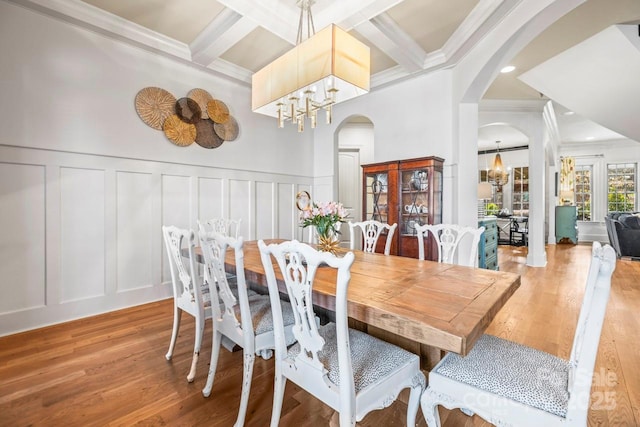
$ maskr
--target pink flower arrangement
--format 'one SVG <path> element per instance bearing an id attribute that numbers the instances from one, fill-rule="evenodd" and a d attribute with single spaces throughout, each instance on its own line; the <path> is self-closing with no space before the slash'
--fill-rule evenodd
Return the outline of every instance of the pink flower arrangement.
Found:
<path id="1" fill-rule="evenodd" d="M 315 226 L 319 237 L 328 237 L 331 232 L 336 231 L 336 225 L 345 221 L 348 215 L 347 212 L 341 203 L 331 201 L 327 202 L 313 203 L 312 206 L 301 211 L 300 215 L 302 227 Z"/>

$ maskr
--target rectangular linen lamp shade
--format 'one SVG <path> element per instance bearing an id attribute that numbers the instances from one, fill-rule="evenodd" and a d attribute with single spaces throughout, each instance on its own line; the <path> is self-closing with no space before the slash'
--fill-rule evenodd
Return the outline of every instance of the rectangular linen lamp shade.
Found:
<path id="1" fill-rule="evenodd" d="M 336 103 L 344 101 L 368 92 L 370 83 L 370 48 L 335 25 L 331 24 L 308 39 L 302 42 L 252 76 L 252 111 L 274 117 L 278 117 L 278 105 L 283 99 L 288 100 L 292 95 L 303 100 L 305 91 L 315 89 L 321 100 L 324 96 L 323 92 L 336 94 Z M 338 89 L 332 93 L 331 89 Z"/>

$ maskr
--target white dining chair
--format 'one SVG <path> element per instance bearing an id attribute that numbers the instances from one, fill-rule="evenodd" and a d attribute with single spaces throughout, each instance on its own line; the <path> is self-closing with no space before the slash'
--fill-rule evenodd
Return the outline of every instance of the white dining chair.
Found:
<path id="1" fill-rule="evenodd" d="M 209 283 L 212 306 L 213 330 L 210 366 L 206 384 L 202 392 L 206 398 L 210 395 L 213 387 L 222 338 L 226 337 L 243 348 L 243 377 L 240 404 L 235 427 L 244 425 L 250 392 L 255 355 L 258 354 L 265 359 L 271 359 L 275 345 L 273 329 L 273 317 L 269 296 L 249 293 L 245 282 L 244 265 L 243 238 L 230 237 L 214 232 L 200 232 L 199 237 L 206 268 L 213 279 Z M 293 344 L 295 340 L 292 330 L 294 315 L 291 305 L 287 302 L 282 302 L 281 306 L 285 340 L 287 345 Z M 227 249 L 232 249 L 235 257 L 237 291 L 232 293 L 225 270 L 225 260 Z"/>
<path id="2" fill-rule="evenodd" d="M 429 427 L 440 427 L 438 404 L 448 408 L 464 408 L 466 413 L 475 413 L 484 419 L 496 425 L 514 425 L 526 427 L 586 426 L 593 372 L 611 285 L 611 277 L 616 265 L 616 253 L 610 246 L 601 247 L 598 242 L 594 242 L 591 262 L 570 358 L 566 360 L 527 346 L 490 335 L 482 335 L 466 357 L 448 353 L 429 373 L 429 385 L 421 399 L 422 410 Z"/>
<path id="3" fill-rule="evenodd" d="M 350 279 L 350 270 L 354 260 L 354 252 L 349 252 L 342 258 L 327 252 L 320 252 L 307 244 L 295 241 L 266 245 L 261 239 L 258 243 L 269 290 L 274 318 L 275 344 L 275 382 L 271 426 L 277 426 L 280 418 L 286 381 L 290 380 L 326 404 L 339 413 L 340 426 L 353 426 L 371 411 L 389 406 L 406 387 L 411 390 L 407 410 L 407 427 L 415 425 L 420 396 L 425 384 L 425 378 L 420 368 L 419 356 L 362 332 L 347 328 L 347 291 Z M 313 290 L 315 276 L 321 263 L 323 269 L 336 269 L 336 322 L 320 326 L 314 321 Z M 298 342 L 287 350 L 279 291 L 272 256 L 276 261 L 282 276 L 287 293 L 294 309 L 295 321 L 293 332 Z"/>
<path id="4" fill-rule="evenodd" d="M 372 253 L 375 252 L 377 242 L 383 231 L 387 230 L 386 240 L 384 252 L 385 256 L 390 254 L 394 233 L 397 227 L 397 222 L 391 225 L 375 220 L 365 220 L 367 221 L 355 222 L 349 222 L 350 240 L 350 249 L 354 250 L 357 237 L 355 232 L 358 228 L 362 233 L 363 241 L 363 251 Z"/>
<path id="5" fill-rule="evenodd" d="M 240 227 L 242 220 L 240 219 L 213 218 L 205 221 L 197 221 L 199 233 L 215 232 L 238 239 L 240 232 Z M 233 293 L 237 296 L 237 292 L 235 280 L 235 275 L 231 273 L 227 273 L 227 277 L 229 285 Z M 208 272 L 205 268 L 203 273 L 205 282 L 209 282 Z M 255 294 L 254 290 L 249 290 L 249 294 L 250 296 Z"/>
<path id="6" fill-rule="evenodd" d="M 205 326 L 205 320 L 211 318 L 211 302 L 208 288 L 197 273 L 194 255 L 195 241 L 195 234 L 192 230 L 180 229 L 174 226 L 163 226 L 162 230 L 170 268 L 174 302 L 174 318 L 171 339 L 168 351 L 165 356 L 167 360 L 171 360 L 174 350 L 180 326 L 182 312 L 186 312 L 195 318 L 195 341 L 191 367 L 187 379 L 190 383 L 194 380 Z M 186 251 L 187 257 L 182 256 Z M 185 258 L 187 262 L 186 267 L 184 262 Z"/>
<path id="7" fill-rule="evenodd" d="M 464 266 L 476 267 L 478 263 L 478 245 L 485 228 L 482 226 L 478 228 L 466 227 L 454 224 L 437 224 L 433 225 L 426 224 L 415 226 L 418 242 L 418 259 L 423 260 L 425 259 L 424 241 L 430 231 L 435 240 L 438 250 L 438 262 L 453 264 Z M 471 242 L 461 245 L 461 243 L 466 236 L 471 236 Z"/>
<path id="8" fill-rule="evenodd" d="M 242 219 L 215 218 L 210 219 L 202 221 L 198 220 L 198 224 L 199 232 L 207 232 L 214 231 L 223 235 L 233 237 L 237 239 L 240 235 L 240 228 Z"/>

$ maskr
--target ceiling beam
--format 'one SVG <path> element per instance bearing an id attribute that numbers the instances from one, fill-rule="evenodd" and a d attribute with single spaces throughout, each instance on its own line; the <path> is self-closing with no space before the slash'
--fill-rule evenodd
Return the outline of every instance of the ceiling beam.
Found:
<path id="1" fill-rule="evenodd" d="M 393 21 L 388 14 L 382 13 L 357 27 L 357 31 L 359 32 L 386 54 L 393 59 L 410 73 L 421 70 L 426 57 L 426 53 L 422 47 Z"/>
<path id="2" fill-rule="evenodd" d="M 194 62 L 202 65 L 207 66 L 238 42 L 258 26 L 255 22 L 242 16 L 233 10 L 226 8 L 212 21 L 206 27 L 189 46 L 191 50 L 191 55 Z"/>
<path id="3" fill-rule="evenodd" d="M 250 20 L 288 42 L 295 45 L 299 18 L 299 10 L 291 0 L 291 7 L 281 1 L 262 2 L 257 2 L 254 0 L 218 0 L 219 3 Z"/>

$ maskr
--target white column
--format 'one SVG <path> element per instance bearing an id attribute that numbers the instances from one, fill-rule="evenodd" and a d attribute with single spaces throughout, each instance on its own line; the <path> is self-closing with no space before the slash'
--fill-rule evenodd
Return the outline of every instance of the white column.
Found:
<path id="1" fill-rule="evenodd" d="M 548 236 L 547 240 L 548 244 L 556 244 L 555 233 L 555 208 L 557 200 L 556 193 L 560 190 L 555 187 L 560 184 L 556 180 L 556 176 L 557 170 L 555 165 L 552 166 L 550 166 L 547 175 L 547 181 L 548 195 L 547 199 L 548 203 Z"/>
<path id="2" fill-rule="evenodd" d="M 532 127 L 532 137 L 529 144 L 529 224 L 527 265 L 534 267 L 546 267 L 545 234 L 544 222 L 545 218 L 545 153 L 543 136 L 544 132 L 544 127 L 540 116 L 539 124 Z"/>
<path id="3" fill-rule="evenodd" d="M 455 166 L 453 188 L 454 197 L 452 223 L 468 226 L 477 227 L 477 205 L 478 197 L 477 193 L 478 175 L 478 103 L 461 103 L 459 106 L 457 147 L 454 148 Z"/>

